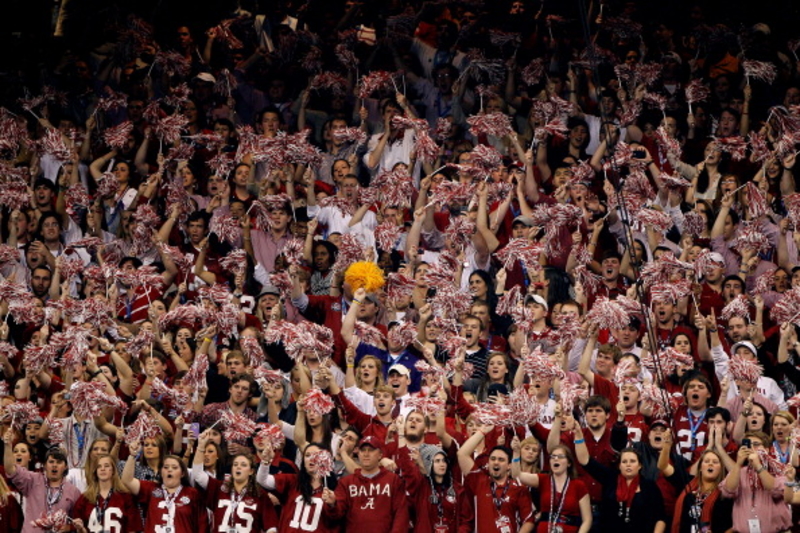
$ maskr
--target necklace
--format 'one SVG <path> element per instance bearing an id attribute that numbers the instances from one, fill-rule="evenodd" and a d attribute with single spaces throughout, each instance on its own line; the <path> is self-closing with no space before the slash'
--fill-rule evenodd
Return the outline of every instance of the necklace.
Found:
<path id="1" fill-rule="evenodd" d="M 548 523 L 548 533 L 563 533 L 563 528 L 558 523 L 566 497 L 567 491 L 570 484 L 570 479 L 568 476 L 562 488 L 561 494 L 559 498 L 557 511 L 555 507 L 555 496 L 557 488 L 555 477 L 551 475 L 550 511 L 550 515 Z"/>

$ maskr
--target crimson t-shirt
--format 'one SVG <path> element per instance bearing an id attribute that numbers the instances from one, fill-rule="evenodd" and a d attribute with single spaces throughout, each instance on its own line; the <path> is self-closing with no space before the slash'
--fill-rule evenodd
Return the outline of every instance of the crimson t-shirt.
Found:
<path id="1" fill-rule="evenodd" d="M 553 496 L 551 496 L 552 488 L 551 476 L 547 474 L 538 474 L 539 481 L 540 509 L 542 513 L 551 513 L 551 521 L 554 517 L 554 509 L 551 509 L 551 498 L 556 511 L 560 509 L 559 516 L 563 518 L 568 517 L 581 517 L 579 501 L 588 494 L 588 489 L 581 479 L 574 479 L 570 480 L 565 496 L 558 492 Z M 574 533 L 578 531 L 579 526 L 558 522 L 558 526 L 561 527 L 564 533 Z M 539 524 L 537 529 L 538 533 L 547 533 L 550 523 L 542 521 Z"/>
<path id="2" fill-rule="evenodd" d="M 533 522 L 533 506 L 528 489 L 513 479 L 509 478 L 504 486 L 498 486 L 492 491 L 493 482 L 487 471 L 480 470 L 471 472 L 465 476 L 465 486 L 474 498 L 475 508 L 475 521 L 476 531 L 483 533 L 495 532 L 500 533 L 516 533 L 523 522 Z M 498 527 L 498 520 L 504 520 L 507 527 L 507 531 Z M 499 509 L 494 504 L 495 496 L 503 501 Z"/>
<path id="3" fill-rule="evenodd" d="M 244 496 L 233 494 L 231 489 L 226 488 L 225 482 L 213 478 L 209 478 L 206 490 L 205 506 L 213 513 L 212 531 L 227 531 L 233 528 L 237 531 L 248 532 L 260 532 L 277 526 L 278 522 L 277 515 L 268 494 L 262 491 L 257 494 L 249 494 L 245 492 Z"/>
<path id="4" fill-rule="evenodd" d="M 171 533 L 207 533 L 207 514 L 202 504 L 201 497 L 197 490 L 191 487 L 180 487 L 180 493 L 174 496 L 174 520 Z M 140 481 L 140 489 L 137 499 L 140 504 L 146 508 L 146 514 L 145 533 L 164 533 L 165 527 L 169 525 L 169 514 L 167 502 L 165 498 L 166 492 L 161 486 L 149 481 Z"/>
<path id="5" fill-rule="evenodd" d="M 89 533 L 125 533 L 142 531 L 143 527 L 140 514 L 132 495 L 128 493 L 112 492 L 108 502 L 98 495 L 97 504 L 91 503 L 83 494 L 77 501 L 72 511 L 72 517 L 81 519 Z"/>
<path id="6" fill-rule="evenodd" d="M 282 533 L 306 533 L 312 531 L 318 533 L 338 533 L 342 530 L 340 522 L 329 518 L 322 512 L 324 503 L 321 498 L 322 488 L 317 489 L 312 492 L 310 504 L 305 502 L 298 486 L 296 474 L 276 474 L 274 477 L 276 486 L 275 491 L 282 505 L 279 530 Z"/>

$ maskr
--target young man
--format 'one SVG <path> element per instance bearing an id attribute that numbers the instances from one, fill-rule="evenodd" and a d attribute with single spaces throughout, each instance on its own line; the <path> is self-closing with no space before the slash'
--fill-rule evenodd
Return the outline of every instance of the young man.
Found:
<path id="1" fill-rule="evenodd" d="M 10 429 L 4 437 L 4 465 L 6 474 L 10 480 L 25 500 L 24 512 L 26 517 L 21 533 L 36 533 L 43 530 L 32 525 L 34 519 L 62 509 L 68 516 L 81 494 L 79 490 L 65 479 L 68 471 L 67 458 L 63 451 L 59 448 L 51 448 L 46 455 L 44 473 L 42 474 L 32 472 L 23 467 L 17 466 L 12 453 L 13 443 L 13 433 Z"/>
<path id="2" fill-rule="evenodd" d="M 254 381 L 252 377 L 246 374 L 242 374 L 231 378 L 231 382 L 229 390 L 229 398 L 226 402 L 211 403 L 205 406 L 200 415 L 200 423 L 202 428 L 207 428 L 217 422 L 224 412 L 229 411 L 234 414 L 242 415 L 254 422 L 258 417 L 256 413 L 247 406 L 251 397 L 251 393 L 254 388 Z"/>
<path id="3" fill-rule="evenodd" d="M 488 354 L 488 350 L 480 345 L 480 341 L 482 326 L 481 319 L 473 315 L 465 315 L 461 321 L 461 336 L 467 340 L 466 347 L 466 357 L 465 362 L 472 364 L 474 368 L 472 378 L 476 379 L 480 379 L 486 374 Z"/>
<path id="4" fill-rule="evenodd" d="M 534 514 L 530 494 L 527 488 L 510 476 L 512 455 L 510 450 L 502 446 L 496 446 L 490 450 L 487 469 L 473 470 L 474 464 L 473 453 L 478 446 L 494 428 L 490 426 L 483 426 L 467 440 L 457 453 L 458 460 L 461 471 L 466 473 L 464 484 L 474 501 L 475 523 L 475 531 L 479 533 L 528 533 L 534 530 Z"/>
<path id="5" fill-rule="evenodd" d="M 687 459 L 693 462 L 698 458 L 702 447 L 707 445 L 708 425 L 706 418 L 706 414 L 711 396 L 712 386 L 708 379 L 700 373 L 693 373 L 686 381 L 683 388 L 684 403 L 677 409 L 673 416 L 672 427 L 675 442 L 681 454 Z"/>
<path id="6" fill-rule="evenodd" d="M 365 531 L 395 533 L 408 533 L 409 517 L 407 500 L 403 482 L 398 476 L 382 467 L 379 463 L 383 457 L 383 445 L 375 436 L 369 436 L 362 439 L 358 446 L 360 467 L 354 474 L 343 477 L 336 488 L 335 493 L 326 487 L 323 491 L 322 499 L 325 503 L 324 514 L 334 519 L 344 519 L 346 531 Z"/>
<path id="7" fill-rule="evenodd" d="M 244 248 L 256 264 L 256 268 L 261 268 L 267 275 L 275 271 L 275 261 L 285 245 L 293 237 L 289 229 L 292 219 L 291 204 L 287 201 L 279 205 L 270 208 L 269 212 L 270 228 L 251 228 L 246 223 L 243 229 Z"/>

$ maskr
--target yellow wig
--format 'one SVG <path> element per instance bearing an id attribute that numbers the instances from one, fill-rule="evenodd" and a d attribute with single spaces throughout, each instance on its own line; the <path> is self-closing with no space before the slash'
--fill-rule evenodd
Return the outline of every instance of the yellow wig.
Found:
<path id="1" fill-rule="evenodd" d="M 385 283 L 385 279 L 382 271 L 375 263 L 366 261 L 360 261 L 350 265 L 345 272 L 344 277 L 344 281 L 350 285 L 353 291 L 363 287 L 367 293 L 374 293 L 383 287 Z"/>

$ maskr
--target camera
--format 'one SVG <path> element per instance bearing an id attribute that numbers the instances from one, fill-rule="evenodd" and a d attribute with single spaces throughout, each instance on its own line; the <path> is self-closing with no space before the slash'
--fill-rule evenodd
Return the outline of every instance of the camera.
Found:
<path id="1" fill-rule="evenodd" d="M 646 156 L 646 152 L 643 150 L 633 150 L 632 155 L 633 159 L 644 159 Z"/>
<path id="2" fill-rule="evenodd" d="M 741 446 L 744 447 L 751 448 L 751 440 L 748 438 L 744 438 L 742 441 Z"/>

